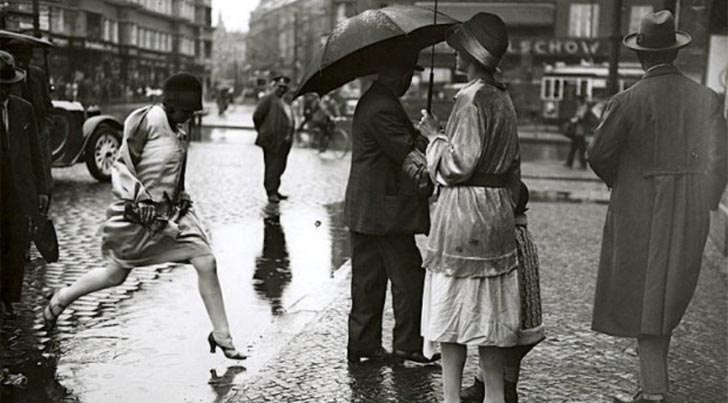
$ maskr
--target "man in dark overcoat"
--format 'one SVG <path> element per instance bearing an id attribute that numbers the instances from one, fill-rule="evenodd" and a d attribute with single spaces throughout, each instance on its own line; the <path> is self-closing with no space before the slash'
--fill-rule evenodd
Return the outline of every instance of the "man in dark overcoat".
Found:
<path id="1" fill-rule="evenodd" d="M 289 88 L 290 78 L 283 76 L 273 78 L 274 88 L 260 100 L 253 114 L 254 127 L 259 132 L 255 143 L 263 149 L 265 170 L 264 177 L 264 187 L 270 203 L 275 203 L 288 198 L 279 192 L 281 177 L 285 170 L 292 143 L 295 122 L 291 106 L 285 98 Z"/>
<path id="2" fill-rule="evenodd" d="M 52 179 L 51 170 L 52 160 L 50 142 L 50 114 L 53 108 L 47 77 L 43 69 L 31 63 L 33 56 L 34 48 L 31 42 L 21 39 L 13 39 L 6 44 L 5 49 L 14 56 L 18 67 L 26 72 L 26 78 L 18 84 L 20 88 L 20 96 L 30 103 L 33 107 L 44 164 L 46 187 L 50 190 L 52 186 Z"/>
<path id="3" fill-rule="evenodd" d="M 408 191 L 402 175 L 403 162 L 412 149 L 417 133 L 398 98 L 406 92 L 411 82 L 417 59 L 417 51 L 403 51 L 395 57 L 383 58 L 377 79 L 359 101 L 353 119 L 352 161 L 345 199 L 345 222 L 351 233 L 352 252 L 351 309 L 348 324 L 349 333 L 347 357 L 349 362 L 357 363 L 364 359 L 383 360 L 391 355 L 382 346 L 382 317 L 388 280 L 391 281 L 395 324 L 393 332 L 394 355 L 399 358 L 421 362 L 430 362 L 422 353 L 423 340 L 420 334 L 421 309 L 424 279 L 421 255 L 415 243 L 415 233 L 429 230 L 428 201 Z"/>
<path id="4" fill-rule="evenodd" d="M 46 186 L 43 163 L 33 109 L 30 103 L 10 94 L 12 86 L 23 80 L 25 76 L 24 72 L 16 68 L 14 58 L 8 52 L 0 51 L 0 244 L 0 307 L 6 313 L 13 313 L 12 303 L 20 301 L 24 269 L 25 252 L 30 242 L 33 229 L 40 219 L 40 211 L 44 209 L 48 201 L 48 190 Z"/>
<path id="5" fill-rule="evenodd" d="M 719 97 L 714 92 L 684 76 L 673 64 L 679 49 L 689 44 L 690 35 L 675 30 L 673 15 L 667 10 L 646 15 L 641 22 L 640 32 L 625 36 L 623 44 L 636 51 L 646 74 L 634 86 L 614 96 L 609 102 L 588 151 L 589 165 L 612 190 L 604 231 L 594 307 L 592 328 L 599 332 L 619 337 L 637 338 L 642 389 L 630 400 L 615 399 L 616 402 L 664 402 L 668 391 L 667 356 L 672 332 L 679 323 L 694 293 L 709 228 L 709 211 L 716 208 L 725 186 L 728 169 L 726 158 L 727 134 Z"/>

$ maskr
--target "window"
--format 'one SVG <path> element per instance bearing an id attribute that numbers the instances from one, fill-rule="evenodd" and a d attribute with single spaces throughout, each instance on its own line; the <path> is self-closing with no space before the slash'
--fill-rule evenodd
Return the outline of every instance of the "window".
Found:
<path id="1" fill-rule="evenodd" d="M 641 5 L 637 6 L 631 6 L 630 18 L 629 33 L 638 32 L 642 18 L 653 11 L 653 5 Z"/>
<path id="2" fill-rule="evenodd" d="M 561 100 L 563 96 L 562 94 L 563 80 L 564 79 L 553 77 L 542 78 L 541 96 L 543 100 Z"/>
<path id="3" fill-rule="evenodd" d="M 128 24 L 127 27 L 127 38 L 126 40 L 129 45 L 135 46 L 138 44 L 137 39 L 137 25 L 135 24 Z"/>
<path id="4" fill-rule="evenodd" d="M 96 40 L 103 39 L 103 31 L 102 18 L 101 14 L 87 13 L 87 38 Z"/>
<path id="5" fill-rule="evenodd" d="M 103 24 L 103 35 L 102 40 L 114 43 L 119 43 L 118 28 L 118 23 L 119 22 L 107 19 L 104 19 Z"/>
<path id="6" fill-rule="evenodd" d="M 598 34 L 599 10 L 599 4 L 570 4 L 569 25 L 569 37 L 596 37 Z"/>
<path id="7" fill-rule="evenodd" d="M 65 19 L 65 10 L 61 8 L 51 8 L 51 30 L 52 32 L 69 34 L 70 33 L 65 31 L 66 27 L 64 17 Z"/>

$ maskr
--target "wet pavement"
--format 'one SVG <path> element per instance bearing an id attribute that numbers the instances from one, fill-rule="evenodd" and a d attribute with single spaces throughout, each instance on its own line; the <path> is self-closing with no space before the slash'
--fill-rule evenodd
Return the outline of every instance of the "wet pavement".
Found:
<path id="1" fill-rule="evenodd" d="M 30 379 L 25 391 L 3 387 L 3 401 L 61 401 L 104 402 L 127 401 L 214 401 L 220 390 L 209 385 L 228 384 L 245 368 L 208 351 L 206 337 L 211 329 L 197 290 L 195 273 L 189 265 L 164 265 L 135 269 L 123 285 L 86 296 L 67 308 L 58 323 L 58 331 L 49 339 L 41 329 L 40 310 L 50 289 L 70 283 L 91 268 L 103 265 L 97 231 L 111 197 L 108 184 L 98 184 L 81 165 L 54 171 L 56 186 L 52 211 L 62 249 L 60 262 L 45 266 L 37 259 L 29 267 L 18 319 L 3 321 L 0 357 L 11 373 L 23 372 Z M 262 333 L 301 298 L 320 287 L 346 259 L 349 248 L 342 229 L 341 204 L 348 166 L 347 160 L 328 159 L 309 150 L 293 149 L 281 191 L 292 197 L 278 207 L 267 204 L 262 187 L 262 157 L 249 132 L 209 132 L 210 141 L 191 145 L 187 184 L 201 218 L 206 222 L 216 258 L 232 332 L 239 348 L 254 356 Z M 269 351 L 276 340 L 264 340 Z"/>
<path id="2" fill-rule="evenodd" d="M 614 395 L 629 395 L 638 388 L 637 359 L 634 340 L 606 336 L 589 330 L 602 227 L 607 207 L 597 204 L 533 203 L 529 215 L 529 226 L 539 250 L 542 298 L 547 337 L 524 359 L 519 386 L 520 401 L 528 403 L 611 403 Z M 439 365 L 400 364 L 396 363 L 349 365 L 346 360 L 347 320 L 350 303 L 346 280 L 332 288 L 339 296 L 273 359 L 258 374 L 235 386 L 224 402 L 442 402 L 441 369 Z M 670 353 L 671 403 L 715 403 L 728 401 L 728 317 L 724 314 L 728 308 L 728 279 L 718 268 L 727 261 L 709 243 L 696 294 L 681 324 L 675 331 Z M 391 349 L 393 318 L 390 300 L 384 314 L 383 346 Z M 470 348 L 462 386 L 471 385 L 477 367 L 477 352 Z"/>
<path id="3" fill-rule="evenodd" d="M 206 128 L 203 142 L 191 145 L 187 186 L 209 231 L 236 346 L 251 356 L 241 363 L 210 354 L 205 339 L 211 328 L 197 292 L 195 269 L 182 265 L 164 265 L 135 269 L 122 286 L 88 295 L 65 310 L 58 324 L 59 331 L 49 338 L 40 330 L 43 301 L 50 289 L 69 283 L 93 267 L 101 266 L 99 228 L 111 197 L 108 184 L 95 183 L 83 165 L 54 171 L 56 186 L 52 211 L 62 249 L 59 263 L 44 266 L 37 257 L 28 268 L 18 318 L 0 322 L 0 366 L 27 377 L 25 388 L 0 387 L 0 402 L 257 402 L 261 401 L 400 402 L 436 402 L 441 395 L 439 366 L 397 365 L 349 367 L 345 361 L 346 317 L 349 307 L 348 233 L 342 223 L 343 199 L 349 161 L 307 149 L 293 148 L 281 191 L 292 196 L 278 207 L 268 205 L 262 187 L 262 156 L 251 131 Z M 526 359 L 522 389 L 525 402 L 607 402 L 610 394 L 631 391 L 636 385 L 634 348 L 628 341 L 594 334 L 588 326 L 605 207 L 592 203 L 608 201 L 608 191 L 590 172 L 564 168 L 559 162 L 531 161 L 560 150 L 529 150 L 522 170 L 535 200 L 588 201 L 584 204 L 534 203 L 530 224 L 541 253 L 545 319 L 550 336 Z M 717 253 L 710 248 L 696 296 L 676 336 L 671 355 L 676 402 L 718 402 L 727 400 L 728 354 L 726 277 L 716 271 Z M 385 346 L 391 343 L 392 313 L 389 307 L 386 314 Z M 474 373 L 475 361 L 471 354 L 465 375 L 468 383 Z"/>

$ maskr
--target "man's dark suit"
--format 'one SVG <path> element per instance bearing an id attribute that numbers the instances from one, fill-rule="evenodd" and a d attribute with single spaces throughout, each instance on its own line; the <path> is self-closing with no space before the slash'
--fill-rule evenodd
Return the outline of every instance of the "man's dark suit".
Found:
<path id="1" fill-rule="evenodd" d="M 44 168 L 32 105 L 19 97 L 10 96 L 8 102 L 9 132 L 5 131 L 4 125 L 0 125 L 0 200 L 0 236 L 2 243 L 2 253 L 0 259 L 0 300 L 7 303 L 20 301 L 24 268 L 24 255 L 31 238 L 30 230 L 31 222 L 39 223 L 38 194 L 48 194 L 45 178 Z"/>
<path id="2" fill-rule="evenodd" d="M 256 144 L 263 149 L 265 170 L 264 185 L 268 196 L 277 195 L 280 184 L 280 179 L 285 170 L 288 156 L 292 143 L 293 129 L 294 123 L 285 112 L 282 99 L 273 92 L 260 99 L 253 116 L 254 125 L 258 133 Z"/>
<path id="3" fill-rule="evenodd" d="M 49 121 L 50 113 L 53 107 L 49 91 L 48 82 L 44 71 L 40 67 L 33 65 L 28 65 L 26 71 L 26 80 L 20 83 L 22 95 L 22 98 L 32 104 L 36 120 L 38 135 L 44 163 L 44 170 L 48 189 L 52 188 L 52 180 L 51 171 L 52 159 L 50 147 L 50 126 Z"/>
<path id="4" fill-rule="evenodd" d="M 415 232 L 426 232 L 430 224 L 426 198 L 416 196 L 412 185 L 403 177 L 402 166 L 417 134 L 398 98 L 390 89 L 376 82 L 359 100 L 353 120 L 353 140 L 352 161 L 345 202 L 345 222 L 351 231 L 352 245 L 352 307 L 349 319 L 349 351 L 366 356 L 381 347 L 382 317 L 388 278 L 392 283 L 395 320 L 394 349 L 406 352 L 421 352 L 422 340 L 420 334 L 420 322 L 424 272 L 421 266 L 422 260 L 414 239 Z"/>

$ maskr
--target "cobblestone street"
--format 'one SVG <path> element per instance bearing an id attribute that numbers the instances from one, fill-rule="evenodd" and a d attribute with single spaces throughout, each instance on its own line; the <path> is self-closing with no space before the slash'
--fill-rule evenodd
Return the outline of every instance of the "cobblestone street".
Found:
<path id="1" fill-rule="evenodd" d="M 175 264 L 135 269 L 121 287 L 86 296 L 69 307 L 59 320 L 59 331 L 50 338 L 41 331 L 40 310 L 50 289 L 69 283 L 93 267 L 102 265 L 97 232 L 111 197 L 108 184 L 95 183 L 82 165 L 54 171 L 56 183 L 52 213 L 58 229 L 62 251 L 59 263 L 44 266 L 36 256 L 29 266 L 18 318 L 0 324 L 0 359 L 4 368 L 27 377 L 25 389 L 3 387 L 2 402 L 314 402 L 437 402 L 441 397 L 440 365 L 421 366 L 400 364 L 348 366 L 345 357 L 349 293 L 348 234 L 342 224 L 342 202 L 350 159 L 336 159 L 302 148 L 293 148 L 281 191 L 292 196 L 276 210 L 267 205 L 262 187 L 262 157 L 251 131 L 209 129 L 206 142 L 191 145 L 187 186 L 208 229 L 218 262 L 233 333 L 238 346 L 251 356 L 241 364 L 207 353 L 204 340 L 210 328 L 196 289 L 195 270 Z M 610 402 L 613 394 L 627 394 L 637 387 L 636 354 L 632 341 L 598 335 L 590 330 L 591 309 L 607 191 L 590 172 L 566 169 L 558 162 L 526 161 L 522 170 L 535 199 L 530 212 L 530 226 L 540 250 L 544 313 L 549 337 L 525 359 L 520 390 L 524 402 Z M 696 296 L 675 335 L 671 352 L 672 402 L 718 403 L 728 400 L 728 338 L 726 278 L 716 267 L 726 261 L 709 245 Z M 391 347 L 392 313 L 389 307 L 385 316 L 385 347 Z M 476 361 L 472 351 L 467 364 L 464 386 L 472 382 Z"/>
<path id="2" fill-rule="evenodd" d="M 601 205 L 535 203 L 530 212 L 530 226 L 540 250 L 544 319 L 547 329 L 547 338 L 524 361 L 519 388 L 523 402 L 610 402 L 613 395 L 632 393 L 637 387 L 637 359 L 633 341 L 600 335 L 590 330 L 591 310 L 602 225 L 606 209 Z M 259 374 L 238 386 L 225 402 L 270 401 L 309 402 L 441 402 L 441 371 L 439 365 L 420 366 L 395 364 L 380 366 L 374 364 L 349 366 L 346 361 L 346 324 L 350 302 L 346 283 L 339 283 L 340 297 Z M 723 260 L 709 244 L 699 285 L 694 299 L 682 323 L 675 332 L 671 352 L 672 402 L 708 403 L 728 401 L 728 354 L 726 278 L 717 269 Z M 470 351 L 464 378 L 464 387 L 471 383 L 476 370 L 477 359 L 474 351 Z M 385 346 L 391 349 L 392 308 L 385 315 Z"/>

